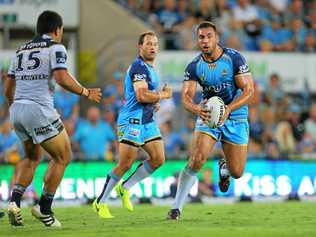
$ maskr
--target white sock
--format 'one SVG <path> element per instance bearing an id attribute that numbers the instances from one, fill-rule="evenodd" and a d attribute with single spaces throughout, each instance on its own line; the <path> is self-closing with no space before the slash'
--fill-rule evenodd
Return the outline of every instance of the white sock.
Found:
<path id="1" fill-rule="evenodd" d="M 177 209 L 182 210 L 185 200 L 189 193 L 192 187 L 196 181 L 197 177 L 196 176 L 196 172 L 191 169 L 187 167 L 182 171 L 181 171 L 178 182 L 177 191 L 174 206 L 173 204 L 173 209 Z"/>
<path id="2" fill-rule="evenodd" d="M 227 165 L 225 162 L 220 168 L 220 175 L 224 178 L 230 176 L 230 173 L 227 167 Z"/>
<path id="3" fill-rule="evenodd" d="M 107 178 L 102 191 L 100 195 L 97 200 L 98 204 L 100 202 L 106 202 L 108 198 L 109 197 L 111 192 L 114 187 L 119 181 L 121 178 L 121 177 L 116 175 L 115 173 L 111 172 L 107 175 Z"/>
<path id="4" fill-rule="evenodd" d="M 147 160 L 146 160 L 140 164 L 136 169 L 123 183 L 123 187 L 127 189 L 129 189 L 133 186 L 140 181 L 144 179 L 152 174 L 154 170 L 151 168 Z"/>

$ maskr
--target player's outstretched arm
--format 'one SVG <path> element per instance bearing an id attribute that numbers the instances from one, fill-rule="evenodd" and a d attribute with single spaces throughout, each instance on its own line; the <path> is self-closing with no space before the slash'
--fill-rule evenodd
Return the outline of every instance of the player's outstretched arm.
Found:
<path id="1" fill-rule="evenodd" d="M 158 92 L 148 90 L 148 84 L 144 81 L 138 81 L 133 84 L 136 95 L 137 101 L 141 103 L 156 103 L 163 99 L 171 98 L 172 96 L 172 88 L 166 85 L 164 86 L 162 90 Z"/>
<path id="2" fill-rule="evenodd" d="M 101 99 L 101 89 L 99 88 L 86 88 L 81 85 L 66 69 L 59 69 L 61 70 L 56 70 L 53 72 L 53 76 L 56 81 L 60 86 L 69 91 L 73 93 L 87 97 L 88 99 L 96 102 L 99 103 Z"/>
<path id="3" fill-rule="evenodd" d="M 207 121 L 209 119 L 210 115 L 210 111 L 206 109 L 203 107 L 203 103 L 201 104 L 195 104 L 193 100 L 196 93 L 196 90 L 197 82 L 192 80 L 188 80 L 183 82 L 182 93 L 182 102 L 186 110 L 187 110 L 190 112 L 200 116 L 202 119 L 203 120 Z"/>

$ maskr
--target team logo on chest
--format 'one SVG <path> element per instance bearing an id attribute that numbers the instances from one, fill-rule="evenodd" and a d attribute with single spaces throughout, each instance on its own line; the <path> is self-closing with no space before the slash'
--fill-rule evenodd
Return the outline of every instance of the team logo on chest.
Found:
<path id="1" fill-rule="evenodd" d="M 225 76 L 228 75 L 228 72 L 226 68 L 224 68 L 223 70 L 222 68 L 221 75 L 221 76 Z"/>

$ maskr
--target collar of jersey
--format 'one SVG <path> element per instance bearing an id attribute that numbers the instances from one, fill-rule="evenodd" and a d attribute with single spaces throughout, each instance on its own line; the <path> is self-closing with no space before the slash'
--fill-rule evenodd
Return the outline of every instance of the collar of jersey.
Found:
<path id="1" fill-rule="evenodd" d="M 40 36 L 44 39 L 52 39 L 52 37 L 50 35 L 44 34 Z"/>
<path id="2" fill-rule="evenodd" d="M 153 65 L 151 65 L 145 62 L 145 61 L 139 54 L 138 58 L 142 61 L 145 63 L 143 64 L 147 64 L 146 65 L 153 68 Z"/>
<path id="3" fill-rule="evenodd" d="M 223 55 L 225 51 L 225 49 L 220 45 L 219 45 L 222 49 L 223 50 L 220 56 L 216 59 L 212 61 L 210 61 L 206 60 L 203 56 L 203 53 L 201 53 L 201 58 L 207 63 L 214 63 L 220 59 Z"/>

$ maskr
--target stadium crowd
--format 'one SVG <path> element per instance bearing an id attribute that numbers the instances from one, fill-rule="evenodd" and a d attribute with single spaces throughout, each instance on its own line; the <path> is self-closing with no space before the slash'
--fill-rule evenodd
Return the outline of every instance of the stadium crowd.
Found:
<path id="1" fill-rule="evenodd" d="M 249 109 L 250 138 L 249 145 L 249 159 L 287 159 L 291 158 L 306 159 L 312 159 L 316 154 L 316 106 L 307 90 L 300 94 L 292 95 L 285 93 L 280 85 L 281 78 L 276 74 L 271 74 L 268 85 L 256 84 L 256 91 Z M 106 84 L 103 89 L 103 99 L 100 107 L 92 106 L 85 111 L 80 111 L 80 102 L 78 97 L 59 88 L 55 93 L 55 105 L 63 120 L 71 139 L 75 160 L 114 160 L 117 153 L 116 130 L 116 120 L 119 109 L 123 102 L 122 81 L 124 74 L 116 71 L 111 82 Z M 186 159 L 190 148 L 190 139 L 195 123 L 195 118 L 189 116 L 185 111 L 182 119 L 178 119 L 177 113 L 180 102 L 179 91 L 173 98 L 162 103 L 161 107 L 156 116 L 159 123 L 165 144 L 166 152 L 168 159 Z M 24 154 L 20 143 L 10 124 L 8 117 L 8 109 L 2 92 L 0 98 L 1 105 L 0 114 L 0 161 L 7 163 L 16 163 Z M 218 157 L 222 156 L 221 146 L 219 142 L 213 155 Z M 140 153 L 140 158 L 146 154 Z M 1 82 L 0 91 L 2 86 Z"/>
<path id="2" fill-rule="evenodd" d="M 194 30 L 198 23 L 203 20 L 213 21 L 217 26 L 220 33 L 222 44 L 240 50 L 269 52 L 272 51 L 289 51 L 287 52 L 299 51 L 308 53 L 316 51 L 316 1 L 304 0 L 259 0 L 255 1 L 247 0 L 115 0 L 131 12 L 147 23 L 163 36 L 165 40 L 165 48 L 175 50 L 191 50 L 196 48 Z"/>
<path id="3" fill-rule="evenodd" d="M 190 50 L 195 49 L 194 26 L 201 20 L 212 20 L 218 25 L 222 40 L 225 46 L 241 50 L 270 51 L 294 51 L 315 52 L 316 46 L 316 1 L 286 0 L 262 0 L 258 1 L 238 0 L 164 0 L 160 1 L 146 0 L 116 0 L 143 20 L 151 24 L 154 29 L 164 35 L 166 49 L 180 49 Z M 255 78 L 256 86 L 256 91 L 249 109 L 250 138 L 249 145 L 249 159 L 281 159 L 298 158 L 311 159 L 316 156 L 316 104 L 307 88 L 299 94 L 289 95 L 282 89 L 281 84 L 282 79 L 276 74 L 269 75 L 268 84 L 264 85 Z M 119 109 L 123 102 L 123 93 L 122 82 L 125 74 L 118 70 L 104 85 L 102 104 L 98 107 L 94 106 L 86 109 L 80 108 L 79 97 L 58 87 L 55 93 L 55 105 L 61 116 L 71 139 L 75 160 L 114 160 L 117 154 L 116 127 L 116 120 Z M 195 120 L 182 110 L 183 115 L 179 121 L 178 114 L 181 102 L 179 92 L 171 99 L 163 101 L 156 117 L 160 126 L 164 141 L 168 159 L 186 159 L 190 150 L 190 137 L 194 128 Z M 11 125 L 8 118 L 8 110 L 2 90 L 4 77 L 1 77 L 0 86 L 0 162 L 7 163 L 16 163 L 24 154 L 16 134 L 11 129 Z M 213 156 L 222 156 L 221 145 L 218 144 Z M 141 152 L 140 157 L 146 155 Z"/>

